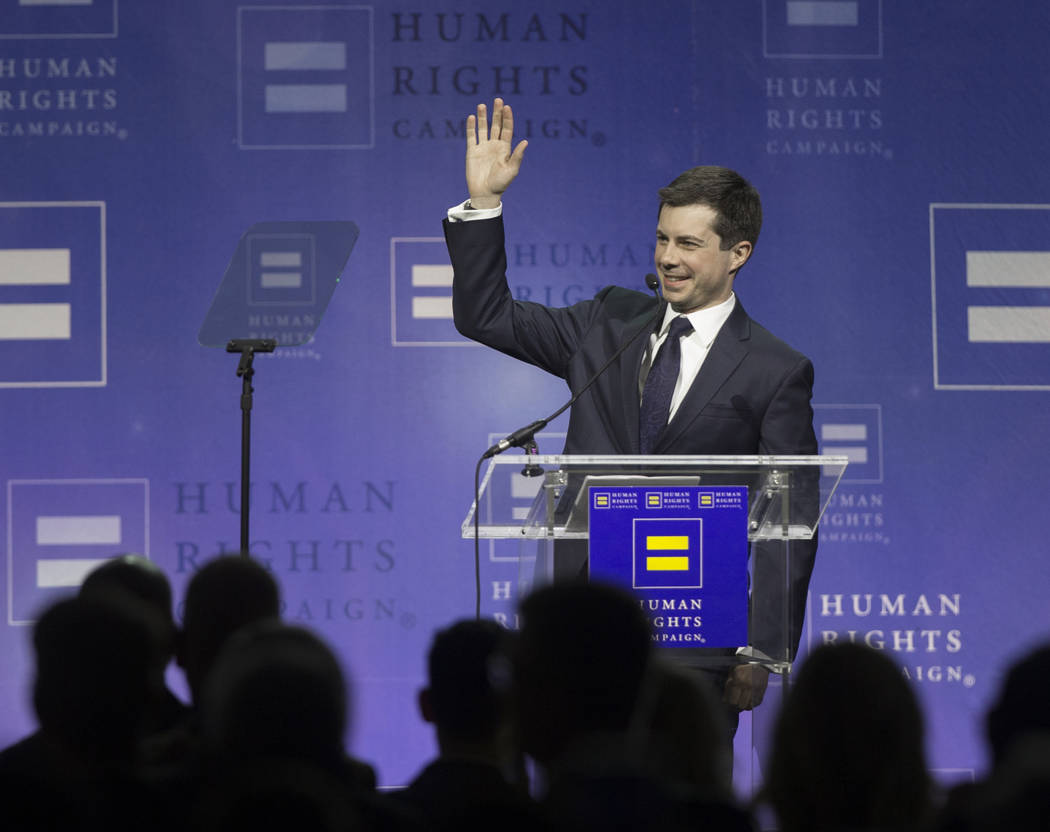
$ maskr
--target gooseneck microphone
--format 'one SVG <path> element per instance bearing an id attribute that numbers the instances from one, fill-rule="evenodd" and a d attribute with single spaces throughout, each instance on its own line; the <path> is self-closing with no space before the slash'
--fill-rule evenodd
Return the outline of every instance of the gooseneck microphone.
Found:
<path id="1" fill-rule="evenodd" d="M 642 333 L 650 331 L 651 327 L 663 312 L 663 306 L 658 292 L 659 280 L 656 275 L 650 273 L 645 276 L 645 284 L 656 296 L 658 303 L 657 309 L 649 321 L 615 351 L 612 355 L 565 404 L 545 419 L 539 419 L 526 426 L 515 431 L 489 448 L 480 459 L 484 460 L 499 454 L 512 447 L 523 447 L 532 441 L 535 434 L 573 405 L 604 373 L 616 360 Z"/>

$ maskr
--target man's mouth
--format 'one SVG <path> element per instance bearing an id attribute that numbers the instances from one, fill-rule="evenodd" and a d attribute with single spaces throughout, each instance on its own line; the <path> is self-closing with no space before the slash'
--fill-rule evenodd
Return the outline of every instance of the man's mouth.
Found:
<path id="1" fill-rule="evenodd" d="M 666 285 L 678 285 L 688 280 L 687 276 L 681 275 L 669 275 L 664 272 L 663 277 Z"/>

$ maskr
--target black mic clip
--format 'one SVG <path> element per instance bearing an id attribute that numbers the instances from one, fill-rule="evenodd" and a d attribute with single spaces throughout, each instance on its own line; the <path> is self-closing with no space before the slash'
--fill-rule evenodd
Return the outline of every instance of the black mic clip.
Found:
<path id="1" fill-rule="evenodd" d="M 533 439 L 535 434 L 547 425 L 549 420 L 545 419 L 540 419 L 512 433 L 489 448 L 481 458 L 488 459 L 505 451 L 511 447 L 522 447 L 528 451 L 528 443 L 534 444 Z"/>
<path id="2" fill-rule="evenodd" d="M 526 462 L 525 466 L 520 472 L 522 476 L 529 477 L 541 476 L 545 473 L 544 469 L 533 460 L 533 457 L 539 455 L 539 450 L 537 444 L 534 439 L 531 439 L 523 445 L 526 456 Z"/>

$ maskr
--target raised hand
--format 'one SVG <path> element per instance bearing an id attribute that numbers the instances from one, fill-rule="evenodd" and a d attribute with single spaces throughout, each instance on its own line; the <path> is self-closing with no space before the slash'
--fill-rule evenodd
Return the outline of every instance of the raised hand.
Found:
<path id="1" fill-rule="evenodd" d="M 509 105 L 505 105 L 501 98 L 495 98 L 493 106 L 491 132 L 488 125 L 486 104 L 478 104 L 475 115 L 468 116 L 466 124 L 467 147 L 466 158 L 466 178 L 471 205 L 476 208 L 493 208 L 499 205 L 501 195 L 518 174 L 528 142 L 524 140 L 512 149 L 513 127 L 513 114 Z"/>

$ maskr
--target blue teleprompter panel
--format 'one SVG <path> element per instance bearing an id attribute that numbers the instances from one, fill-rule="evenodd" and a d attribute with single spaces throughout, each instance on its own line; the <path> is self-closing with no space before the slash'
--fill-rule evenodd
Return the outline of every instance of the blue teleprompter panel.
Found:
<path id="1" fill-rule="evenodd" d="M 590 579 L 622 586 L 634 593 L 652 624 L 654 644 L 667 647 L 739 647 L 748 644 L 747 533 L 747 488 L 741 486 L 697 487 L 623 487 L 593 487 L 589 496 L 590 515 L 589 560 Z"/>

